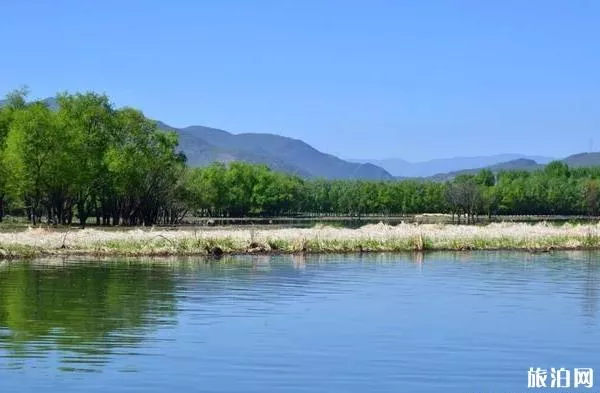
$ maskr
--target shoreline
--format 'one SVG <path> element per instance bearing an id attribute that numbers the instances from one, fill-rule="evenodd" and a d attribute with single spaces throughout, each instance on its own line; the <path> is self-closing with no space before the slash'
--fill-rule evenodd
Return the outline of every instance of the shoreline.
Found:
<path id="1" fill-rule="evenodd" d="M 37 228 L 16 232 L 0 233 L 0 260 L 32 259 L 50 257 L 145 257 L 247 255 L 373 253 L 380 252 L 471 251 L 517 251 L 544 252 L 564 250 L 600 250 L 600 224 L 565 224 L 558 226 L 545 223 L 530 224 L 520 223 L 494 223 L 486 225 L 416 224 L 399 224 L 395 226 L 380 223 L 366 225 L 356 229 L 337 228 L 319 225 L 312 228 L 274 228 L 266 229 L 214 227 L 209 230 L 197 229 L 162 230 L 153 228 L 118 231 L 107 231 L 95 229 L 85 229 L 63 232 L 57 230 Z"/>

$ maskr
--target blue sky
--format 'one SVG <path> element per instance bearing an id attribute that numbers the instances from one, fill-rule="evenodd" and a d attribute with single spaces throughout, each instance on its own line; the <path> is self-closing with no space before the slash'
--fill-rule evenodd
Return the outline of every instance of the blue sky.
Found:
<path id="1" fill-rule="evenodd" d="M 376 158 L 399 157 L 414 161 L 445 157 L 516 152 L 560 157 L 589 149 L 590 139 L 594 138 L 594 151 L 600 148 L 600 1 L 554 0 L 452 1 L 250 0 L 97 1 L 63 0 L 4 1 L 0 6 L 3 57 L 0 66 L 0 93 L 28 84 L 34 97 L 43 98 L 62 90 L 106 92 L 116 105 L 139 107 L 149 116 L 176 126 L 199 124 L 239 132 L 272 132 L 304 140 L 321 150 L 344 157 Z"/>

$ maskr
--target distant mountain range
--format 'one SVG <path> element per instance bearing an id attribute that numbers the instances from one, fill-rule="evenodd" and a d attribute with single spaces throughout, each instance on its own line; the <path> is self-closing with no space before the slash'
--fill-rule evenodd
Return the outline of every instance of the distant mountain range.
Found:
<path id="1" fill-rule="evenodd" d="M 553 160 L 554 158 L 542 156 L 532 156 L 521 154 L 497 154 L 499 155 L 481 156 L 463 157 L 436 159 L 419 162 L 411 162 L 398 158 L 393 158 L 377 160 L 362 159 L 352 159 L 351 162 L 368 162 L 379 166 L 385 169 L 393 175 L 397 177 L 429 177 L 437 174 L 456 171 L 473 168 L 481 168 L 521 159 L 526 159 L 535 161 L 536 163 L 545 164 Z"/>
<path id="2" fill-rule="evenodd" d="M 475 173 L 484 168 L 488 168 L 495 172 L 502 170 L 532 170 L 541 168 L 554 158 L 543 156 L 531 156 L 520 154 L 507 154 L 439 159 L 420 162 L 410 162 L 397 158 L 377 160 L 345 160 L 318 150 L 300 140 L 268 133 L 251 133 L 233 134 L 223 130 L 201 126 L 191 126 L 183 128 L 174 128 L 158 120 L 157 126 L 163 130 L 176 132 L 180 138 L 180 148 L 187 155 L 189 166 L 205 166 L 216 161 L 223 162 L 240 161 L 265 164 L 274 170 L 283 171 L 308 178 L 386 180 L 408 178 L 419 178 L 440 181 L 449 180 L 460 174 Z M 581 153 L 567 157 L 561 160 L 572 167 L 600 165 L 600 153 Z M 56 109 L 58 105 L 53 97 L 44 100 L 51 108 Z"/>
<path id="3" fill-rule="evenodd" d="M 177 132 L 180 137 L 180 148 L 187 155 L 189 166 L 204 166 L 216 161 L 224 162 L 235 161 L 241 161 L 266 164 L 273 169 L 296 174 L 303 177 L 335 179 L 359 179 L 388 180 L 394 178 L 390 173 L 376 165 L 369 163 L 357 163 L 346 161 L 332 155 L 321 152 L 301 140 L 294 139 L 273 134 L 251 133 L 233 134 L 223 130 L 201 126 L 194 126 L 178 129 L 159 122 L 159 128 Z"/>
<path id="4" fill-rule="evenodd" d="M 531 156 L 520 154 L 506 154 L 438 159 L 417 163 L 410 163 L 401 159 L 375 160 L 344 160 L 317 150 L 303 141 L 273 134 L 254 133 L 234 134 L 223 130 L 199 126 L 192 126 L 180 129 L 158 122 L 159 128 L 177 132 L 180 136 L 180 147 L 186 155 L 190 166 L 203 166 L 215 161 L 226 162 L 238 160 L 248 162 L 265 164 L 273 169 L 296 174 L 303 177 L 320 177 L 330 179 L 369 179 L 384 180 L 410 178 L 418 178 L 442 181 L 451 179 L 457 175 L 467 173 L 475 173 L 484 168 L 488 168 L 495 172 L 502 170 L 532 170 L 541 168 L 555 158 L 543 156 Z M 580 153 L 561 159 L 572 167 L 600 165 L 600 153 Z"/>
<path id="5" fill-rule="evenodd" d="M 442 181 L 450 180 L 455 177 L 462 174 L 474 174 L 478 172 L 482 169 L 489 169 L 495 173 L 502 170 L 523 170 L 530 171 L 543 168 L 545 164 L 539 163 L 531 159 L 522 158 L 513 160 L 492 165 L 485 167 L 466 169 L 438 174 L 428 177 L 429 180 Z M 592 152 L 590 153 L 578 153 L 559 160 L 574 168 L 581 167 L 600 166 L 600 152 Z"/>

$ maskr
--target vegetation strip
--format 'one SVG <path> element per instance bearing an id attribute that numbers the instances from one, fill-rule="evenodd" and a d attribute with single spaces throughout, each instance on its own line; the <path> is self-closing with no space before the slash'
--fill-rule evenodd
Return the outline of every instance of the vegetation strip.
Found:
<path id="1" fill-rule="evenodd" d="M 91 93 L 58 95 L 51 108 L 43 101 L 27 102 L 26 90 L 10 92 L 0 108 L 0 221 L 5 212 L 12 216 L 26 216 L 34 225 L 40 222 L 63 224 L 94 222 L 98 225 L 134 225 L 176 224 L 188 217 L 262 217 L 308 215 L 405 215 L 427 213 L 447 213 L 469 223 L 478 215 L 584 215 L 597 216 L 600 211 L 600 168 L 571 168 L 558 160 L 537 171 L 503 171 L 496 173 L 486 169 L 476 174 L 462 174 L 447 182 L 418 179 L 390 180 L 329 180 L 299 177 L 288 173 L 274 172 L 265 166 L 234 162 L 227 165 L 216 163 L 204 168 L 191 168 L 180 150 L 178 133 L 161 131 L 158 124 L 132 108 L 116 109 L 105 95 Z"/>
<path id="2" fill-rule="evenodd" d="M 564 249 L 600 249 L 600 224 L 566 224 L 557 226 L 541 223 L 533 225 L 520 223 L 495 223 L 484 226 L 426 224 L 422 225 L 404 224 L 392 226 L 379 223 L 355 229 L 348 229 L 319 226 L 308 229 L 266 229 L 262 230 L 219 228 L 207 231 L 177 230 L 173 231 L 153 230 L 106 231 L 91 229 L 63 232 L 37 228 L 19 232 L 0 234 L 0 259 L 30 258 L 55 255 L 128 256 L 208 255 L 259 253 L 316 253 L 381 252 L 441 250 L 521 250 L 542 251 Z"/>

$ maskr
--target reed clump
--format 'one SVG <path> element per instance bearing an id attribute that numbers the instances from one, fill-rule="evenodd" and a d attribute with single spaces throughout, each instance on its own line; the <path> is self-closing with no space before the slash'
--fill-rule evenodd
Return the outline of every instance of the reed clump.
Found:
<path id="1" fill-rule="evenodd" d="M 559 226 L 542 223 L 535 224 L 515 223 L 495 223 L 483 226 L 427 224 L 401 224 L 393 226 L 381 224 L 367 225 L 357 229 L 336 228 L 325 226 L 297 229 L 290 228 L 246 229 L 224 227 L 207 230 L 148 230 L 136 229 L 120 231 L 105 231 L 96 229 L 70 230 L 67 237 L 63 231 L 31 229 L 18 232 L 0 233 L 0 259 L 32 258 L 40 256 L 68 255 L 115 256 L 177 256 L 274 253 L 327 253 L 424 251 L 433 250 L 526 250 L 537 251 L 565 249 L 600 249 L 600 224 L 566 224 Z"/>

